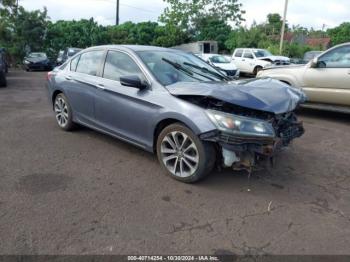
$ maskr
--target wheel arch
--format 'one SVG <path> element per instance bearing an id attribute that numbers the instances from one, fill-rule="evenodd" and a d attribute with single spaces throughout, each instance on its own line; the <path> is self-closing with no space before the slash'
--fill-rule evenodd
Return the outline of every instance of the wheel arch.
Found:
<path id="1" fill-rule="evenodd" d="M 163 129 L 172 124 L 177 123 L 181 124 L 185 126 L 195 132 L 190 126 L 183 121 L 176 118 L 167 118 L 160 120 L 156 125 L 153 132 L 153 152 L 156 153 L 157 149 L 157 140 L 159 135 Z"/>
<path id="2" fill-rule="evenodd" d="M 52 95 L 51 99 L 52 105 L 54 105 L 54 102 L 58 94 L 63 93 L 63 91 L 58 89 L 56 90 L 52 93 Z"/>
<path id="3" fill-rule="evenodd" d="M 156 148 L 157 140 L 158 136 L 163 129 L 168 126 L 174 123 L 179 123 L 185 126 L 191 130 L 194 134 L 198 135 L 202 133 L 212 129 L 215 128 L 211 123 L 209 126 L 204 124 L 203 120 L 199 116 L 199 121 L 194 122 L 190 118 L 183 116 L 185 115 L 179 114 L 174 112 L 174 113 L 164 115 L 156 121 L 155 127 L 153 130 L 153 152 L 156 152 Z"/>

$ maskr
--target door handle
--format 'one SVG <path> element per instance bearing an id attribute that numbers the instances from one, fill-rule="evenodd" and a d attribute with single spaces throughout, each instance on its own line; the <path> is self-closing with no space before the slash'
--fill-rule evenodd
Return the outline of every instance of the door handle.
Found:
<path id="1" fill-rule="evenodd" d="M 242 59 L 242 61 L 245 61 L 245 59 Z"/>
<path id="2" fill-rule="evenodd" d="M 69 81 L 74 79 L 71 77 L 73 76 L 67 76 L 65 77 L 67 81 L 68 79 Z"/>
<path id="3" fill-rule="evenodd" d="M 102 84 L 97 84 L 96 87 L 103 90 L 105 89 L 105 86 Z"/>

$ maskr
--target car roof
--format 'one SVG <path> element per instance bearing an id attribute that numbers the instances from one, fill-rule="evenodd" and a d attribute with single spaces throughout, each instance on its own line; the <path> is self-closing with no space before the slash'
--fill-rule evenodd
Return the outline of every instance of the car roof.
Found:
<path id="1" fill-rule="evenodd" d="M 158 51 L 183 52 L 183 51 L 177 49 L 160 47 L 155 46 L 139 45 L 104 45 L 100 46 L 96 46 L 88 48 L 87 50 L 89 49 L 104 48 L 109 49 L 113 49 L 130 50 L 135 52 L 144 51 Z"/>

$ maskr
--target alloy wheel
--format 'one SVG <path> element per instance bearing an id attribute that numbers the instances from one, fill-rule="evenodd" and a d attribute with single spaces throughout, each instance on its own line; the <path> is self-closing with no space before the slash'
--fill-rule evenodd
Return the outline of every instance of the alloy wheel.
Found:
<path id="1" fill-rule="evenodd" d="M 174 131 L 167 134 L 162 140 L 160 149 L 161 153 L 161 157 L 163 162 L 166 167 L 173 175 L 184 178 L 193 175 L 196 171 L 198 167 L 199 161 L 199 155 L 197 147 L 193 141 L 189 136 L 182 132 L 178 131 Z"/>
<path id="2" fill-rule="evenodd" d="M 66 101 L 60 96 L 56 98 L 55 103 L 54 110 L 56 114 L 56 119 L 59 126 L 63 128 L 67 125 L 68 121 L 68 116 L 69 118 L 68 111 L 68 107 Z"/>

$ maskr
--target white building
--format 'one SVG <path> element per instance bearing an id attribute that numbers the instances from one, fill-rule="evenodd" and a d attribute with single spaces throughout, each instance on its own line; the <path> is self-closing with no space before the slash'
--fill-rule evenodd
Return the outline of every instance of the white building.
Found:
<path id="1" fill-rule="evenodd" d="M 217 54 L 218 52 L 218 45 L 217 41 L 213 41 L 207 40 L 209 41 L 201 41 L 185 44 L 180 45 L 172 47 L 172 48 L 181 50 L 187 52 L 191 52 L 195 54 Z"/>

